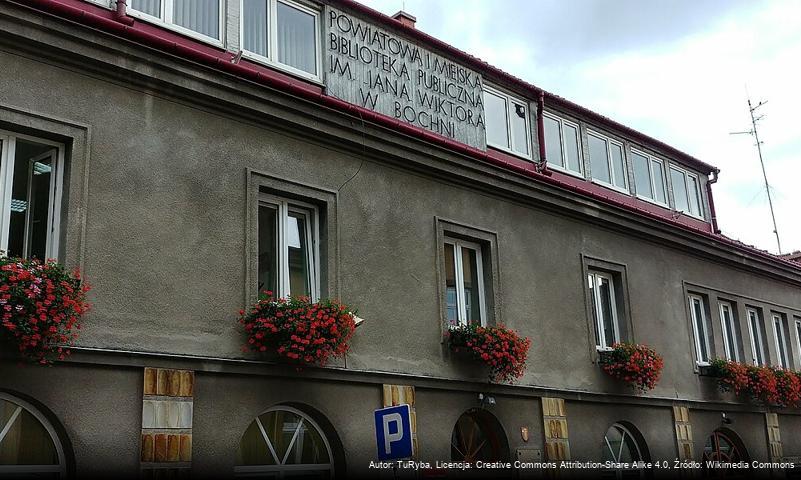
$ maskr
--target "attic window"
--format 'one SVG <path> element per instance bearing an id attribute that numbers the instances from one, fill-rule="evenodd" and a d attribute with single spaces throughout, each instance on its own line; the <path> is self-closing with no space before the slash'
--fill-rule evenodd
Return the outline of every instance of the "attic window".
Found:
<path id="1" fill-rule="evenodd" d="M 527 158 L 531 158 L 529 127 L 529 118 L 527 104 L 523 101 L 510 96 L 497 90 L 485 86 L 483 94 L 485 110 L 486 134 L 487 145 L 502 150 Z"/>

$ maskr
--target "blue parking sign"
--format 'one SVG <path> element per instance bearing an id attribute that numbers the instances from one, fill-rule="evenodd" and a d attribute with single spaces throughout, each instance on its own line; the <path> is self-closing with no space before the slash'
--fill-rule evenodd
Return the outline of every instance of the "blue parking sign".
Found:
<path id="1" fill-rule="evenodd" d="M 410 407 L 406 404 L 402 405 L 379 409 L 374 412 L 378 457 L 379 460 L 388 460 L 408 458 L 412 456 L 413 447 L 410 414 Z"/>

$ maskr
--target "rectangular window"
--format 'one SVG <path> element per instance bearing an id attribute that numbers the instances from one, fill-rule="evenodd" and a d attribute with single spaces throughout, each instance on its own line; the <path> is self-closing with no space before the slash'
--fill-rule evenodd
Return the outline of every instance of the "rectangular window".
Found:
<path id="1" fill-rule="evenodd" d="M 801 317 L 796 316 L 794 319 L 794 328 L 796 339 L 796 344 L 798 345 L 797 358 L 801 361 Z"/>
<path id="2" fill-rule="evenodd" d="M 767 359 L 765 353 L 763 335 L 764 327 L 764 323 L 761 316 L 757 310 L 749 307 L 747 310 L 749 329 L 751 340 L 752 363 L 757 366 L 767 366 Z"/>
<path id="3" fill-rule="evenodd" d="M 580 153 L 579 130 L 578 126 L 560 118 L 545 113 L 543 117 L 545 136 L 546 156 L 548 163 L 553 167 L 581 175 L 582 171 L 581 158 Z"/>
<path id="4" fill-rule="evenodd" d="M 788 344 L 785 329 L 785 320 L 781 314 L 773 313 L 772 317 L 774 329 L 774 337 L 776 349 L 778 357 L 777 362 L 777 366 L 786 369 L 790 368 L 790 365 L 788 351 Z"/>
<path id="5" fill-rule="evenodd" d="M 618 310 L 613 277 L 609 274 L 596 271 L 590 271 L 587 278 L 596 336 L 596 347 L 600 350 L 610 349 L 612 345 L 620 341 L 620 331 L 618 317 Z"/>
<path id="6" fill-rule="evenodd" d="M 258 217 L 258 281 L 259 293 L 267 290 L 273 292 L 276 297 L 307 296 L 314 300 L 319 299 L 319 284 L 318 215 L 316 207 L 298 202 L 262 195 L 259 202 Z"/>
<path id="7" fill-rule="evenodd" d="M 740 362 L 739 349 L 738 332 L 736 326 L 732 305 L 726 302 L 719 302 L 720 316 L 726 359 Z"/>
<path id="8" fill-rule="evenodd" d="M 129 13 L 133 16 L 149 21 L 166 25 L 184 34 L 222 46 L 222 35 L 224 19 L 224 0 L 129 0 Z"/>
<path id="9" fill-rule="evenodd" d="M 635 187 L 637 196 L 655 202 L 664 206 L 668 205 L 667 198 L 664 168 L 663 162 L 647 154 L 632 149 L 631 155 L 634 173 Z"/>
<path id="10" fill-rule="evenodd" d="M 593 179 L 601 183 L 619 190 L 626 190 L 627 184 L 627 176 L 622 144 L 596 133 L 588 132 L 588 138 L 591 173 Z"/>
<path id="11" fill-rule="evenodd" d="M 711 353 L 709 343 L 709 330 L 705 306 L 703 298 L 697 295 L 689 295 L 689 303 L 696 350 L 696 362 L 700 365 L 708 365 L 711 358 Z"/>
<path id="12" fill-rule="evenodd" d="M 447 238 L 444 245 L 445 253 L 445 283 L 447 318 L 449 325 L 466 325 L 471 324 L 486 325 L 486 314 L 483 265 L 480 245 L 466 241 Z"/>
<path id="13" fill-rule="evenodd" d="M 501 149 L 527 158 L 531 157 L 530 149 L 529 118 L 527 103 L 512 97 L 492 88 L 485 86 L 483 93 L 484 106 L 485 110 L 486 140 L 489 146 Z"/>
<path id="14" fill-rule="evenodd" d="M 60 222 L 60 212 L 63 178 L 63 145 L 36 138 L 8 133 L 0 131 L 0 214 L 2 218 L 0 225 L 0 250 L 7 252 L 8 256 L 45 259 L 58 257 L 58 233 Z"/>
<path id="15" fill-rule="evenodd" d="M 673 189 L 674 205 L 676 210 L 698 218 L 703 218 L 701 207 L 701 200 L 700 183 L 697 175 L 688 172 L 671 165 L 670 170 L 671 182 Z"/>
<path id="16" fill-rule="evenodd" d="M 316 80 L 320 78 L 320 64 L 319 11 L 288 0 L 241 0 L 241 35 L 244 55 L 250 58 L 279 66 L 295 74 Z"/>

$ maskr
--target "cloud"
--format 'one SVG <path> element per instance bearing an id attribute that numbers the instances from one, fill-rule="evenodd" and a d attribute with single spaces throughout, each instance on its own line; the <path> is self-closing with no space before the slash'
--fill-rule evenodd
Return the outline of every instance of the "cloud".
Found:
<path id="1" fill-rule="evenodd" d="M 720 225 L 726 234 L 771 251 L 777 251 L 761 169 L 752 136 L 729 133 L 751 129 L 746 100 L 746 84 L 753 100 L 768 99 L 757 113 L 766 115 L 758 125 L 784 252 L 801 248 L 801 223 L 797 219 L 801 196 L 801 136 L 794 120 L 801 106 L 797 85 L 801 84 L 801 72 L 796 67 L 801 56 L 801 3 L 692 0 L 642 2 L 637 0 L 530 1 L 444 0 L 433 2 L 406 0 L 406 10 L 417 16 L 419 28 L 524 79 L 650 135 L 721 168 L 721 179 L 714 187 Z M 366 0 L 366 4 L 390 14 L 401 8 L 401 1 Z"/>

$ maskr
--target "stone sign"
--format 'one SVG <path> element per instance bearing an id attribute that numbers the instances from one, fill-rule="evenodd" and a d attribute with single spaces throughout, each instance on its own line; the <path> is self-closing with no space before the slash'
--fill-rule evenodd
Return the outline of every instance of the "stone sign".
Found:
<path id="1" fill-rule="evenodd" d="M 485 126 L 481 76 L 475 72 L 429 51 L 406 39 L 339 10 L 330 7 L 325 11 L 326 35 L 324 43 L 326 68 L 326 82 L 328 94 L 354 104 L 398 119 L 480 149 L 486 150 Z"/>

